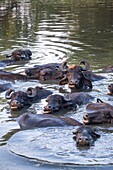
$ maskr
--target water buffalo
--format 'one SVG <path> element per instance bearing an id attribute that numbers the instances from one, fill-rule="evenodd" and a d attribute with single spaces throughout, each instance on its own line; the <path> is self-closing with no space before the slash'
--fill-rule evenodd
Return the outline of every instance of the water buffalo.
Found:
<path id="1" fill-rule="evenodd" d="M 91 103 L 87 105 L 86 109 L 88 110 L 87 115 L 86 113 L 83 117 L 83 120 L 84 124 L 97 124 L 108 123 L 112 123 L 113 121 L 113 106 L 108 103 L 106 103 L 102 101 L 99 99 L 98 98 L 97 103 Z"/>
<path id="2" fill-rule="evenodd" d="M 111 95 L 112 97 L 113 93 L 113 84 L 109 84 L 108 87 L 108 91 L 109 89 L 108 95 Z"/>
<path id="3" fill-rule="evenodd" d="M 87 113 L 87 114 L 83 116 L 83 123 L 87 125 L 90 124 L 98 124 L 109 123 L 113 123 L 113 110 L 109 108 L 105 108 L 103 109 L 95 110 Z"/>
<path id="4" fill-rule="evenodd" d="M 44 113 L 51 113 L 59 111 L 59 110 L 72 108 L 76 109 L 78 104 L 79 105 L 85 104 L 94 99 L 93 97 L 86 93 L 82 92 L 79 93 L 71 93 L 64 96 L 63 96 L 59 94 L 49 95 L 46 100 L 48 103 L 44 108 Z"/>
<path id="5" fill-rule="evenodd" d="M 67 67 L 67 63 L 66 61 L 62 63 L 52 63 L 40 65 L 37 65 L 32 68 L 29 68 L 25 70 L 25 72 L 28 77 L 28 78 L 32 79 L 45 80 L 51 80 L 51 79 L 53 80 L 60 79 L 64 76 L 65 72 L 66 71 L 68 66 Z"/>
<path id="6" fill-rule="evenodd" d="M 81 61 L 80 64 L 79 66 L 73 65 L 69 67 L 68 66 L 67 72 L 65 76 L 66 77 L 64 77 L 60 80 L 59 84 L 62 85 L 68 84 L 69 88 L 74 89 L 92 89 L 92 84 L 91 80 L 87 77 L 86 78 L 83 72 L 88 70 L 90 66 L 89 65 L 86 61 Z M 81 66 L 80 65 L 83 64 L 87 67 L 84 68 Z"/>
<path id="7" fill-rule="evenodd" d="M 113 109 L 113 106 L 108 103 L 101 101 L 103 100 L 97 99 L 97 102 L 95 103 L 89 103 L 86 107 L 87 110 L 91 110 L 92 111 L 101 109 L 105 109 L 110 108 L 108 109 Z"/>
<path id="8" fill-rule="evenodd" d="M 82 125 L 84 126 L 81 126 L 78 128 L 77 129 L 74 133 L 73 131 L 73 136 L 74 134 L 73 138 L 76 142 L 77 146 L 88 146 L 92 145 L 95 140 L 100 137 L 100 135 L 96 133 L 96 130 L 88 126 Z"/>
<path id="9" fill-rule="evenodd" d="M 9 106 L 10 104 L 10 109 L 13 111 L 22 109 L 23 108 L 31 106 L 31 105 L 34 101 L 39 100 L 45 98 L 49 95 L 53 93 L 49 90 L 43 89 L 45 88 L 39 87 L 38 86 L 34 88 L 29 87 L 26 92 L 20 91 L 15 92 L 13 89 L 8 89 L 5 95 L 6 99 L 10 99 Z"/>
<path id="10" fill-rule="evenodd" d="M 27 80 L 27 76 L 25 75 L 23 75 L 19 73 L 13 73 L 2 70 L 0 70 L 0 79 L 3 80 L 10 80 L 8 81 L 21 80 L 26 81 Z"/>
<path id="11" fill-rule="evenodd" d="M 63 85 L 68 84 L 69 88 L 74 89 L 92 89 L 92 81 L 95 81 L 100 80 L 105 78 L 104 76 L 98 75 L 94 73 L 90 70 L 89 71 L 90 66 L 88 62 L 83 60 L 83 62 L 82 60 L 78 66 L 74 65 L 70 66 L 68 66 L 67 71 L 67 75 L 66 73 L 65 77 L 63 77 L 59 83 L 61 85 Z M 85 68 L 84 68 L 81 66 L 82 64 L 85 65 Z"/>
<path id="12" fill-rule="evenodd" d="M 74 119 L 69 117 L 59 116 L 57 116 L 49 114 L 35 114 L 25 113 L 23 114 L 17 118 L 16 119 L 20 126 L 20 128 L 25 130 L 26 129 L 38 128 L 47 127 L 62 126 L 79 126 L 83 124 Z"/>
<path id="13" fill-rule="evenodd" d="M 14 50 L 11 55 L 7 55 L 6 57 L 10 58 L 15 61 L 22 60 L 31 60 L 31 58 L 32 52 L 28 49 L 23 50 L 21 49 L 16 49 L 18 50 Z"/>
<path id="14" fill-rule="evenodd" d="M 1 60 L 0 62 L 0 66 L 5 66 L 13 64 L 15 64 L 15 62 L 20 61 L 25 61 L 23 60 L 27 61 L 25 60 L 31 60 L 31 58 L 32 52 L 28 49 L 23 50 L 21 49 L 16 49 L 18 50 L 14 50 L 11 55 L 6 55 L 7 58 L 11 58 L 9 59 Z"/>

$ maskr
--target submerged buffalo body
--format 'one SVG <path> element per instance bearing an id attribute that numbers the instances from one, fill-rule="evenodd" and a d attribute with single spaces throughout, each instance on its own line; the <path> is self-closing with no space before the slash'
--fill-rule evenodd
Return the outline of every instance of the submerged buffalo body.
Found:
<path id="1" fill-rule="evenodd" d="M 96 133 L 95 129 L 92 128 L 84 125 L 82 126 L 81 126 L 74 132 L 73 133 L 74 137 L 73 135 L 73 138 L 76 142 L 77 146 L 88 146 L 92 145 L 95 140 L 100 137 L 100 135 Z"/>
<path id="2" fill-rule="evenodd" d="M 41 65 L 37 65 L 33 68 L 29 68 L 25 70 L 25 72 L 28 77 L 28 78 L 33 79 L 45 80 L 49 80 L 53 79 L 51 80 L 60 79 L 63 77 L 68 66 L 67 67 L 67 62 L 62 62 L 64 63 L 52 63 Z"/>
<path id="3" fill-rule="evenodd" d="M 17 118 L 17 120 L 19 124 L 21 129 L 29 129 L 36 128 L 47 127 L 62 126 L 78 126 L 82 125 L 81 123 L 74 119 L 68 117 L 58 116 L 60 117 L 56 116 L 47 114 L 34 114 L 26 113 Z"/>
<path id="4" fill-rule="evenodd" d="M 39 87 L 38 86 L 34 88 L 29 87 L 26 92 L 20 91 L 15 92 L 13 89 L 11 89 L 7 90 L 6 94 L 5 95 L 6 99 L 10 99 L 9 106 L 10 104 L 10 108 L 13 112 L 15 110 L 19 110 L 23 108 L 31 106 L 31 105 L 35 100 L 39 100 L 45 98 L 49 95 L 53 93 L 49 90 L 43 89 L 45 88 Z"/>
<path id="5" fill-rule="evenodd" d="M 74 93 L 68 94 L 65 96 L 59 95 L 61 94 L 56 94 L 48 96 L 46 100 L 48 103 L 44 108 L 44 113 L 51 113 L 59 111 L 63 109 L 67 109 L 72 108 L 76 109 L 78 104 L 79 105 L 85 104 L 94 99 L 93 97 L 86 93 L 82 92 L 78 93 Z"/>
<path id="6" fill-rule="evenodd" d="M 85 77 L 91 81 L 97 81 L 107 78 L 105 76 L 93 73 L 91 70 L 86 70 L 88 71 L 84 71 L 83 73 Z"/>
<path id="7" fill-rule="evenodd" d="M 31 51 L 27 49 L 24 50 L 20 49 L 16 49 L 18 50 L 14 50 L 11 55 L 8 55 L 5 57 L 10 58 L 10 59 L 1 60 L 0 62 L 0 66 L 5 66 L 13 64 L 18 61 L 31 60 L 32 51 L 31 53 Z"/>
<path id="8" fill-rule="evenodd" d="M 103 100 L 97 99 L 97 102 L 95 103 L 89 103 L 86 107 L 87 110 L 91 110 L 92 111 L 102 109 L 113 109 L 113 106 L 108 103 L 101 101 Z"/>
<path id="9" fill-rule="evenodd" d="M 13 73 L 2 70 L 0 70 L 0 79 L 3 80 L 10 80 L 8 81 L 21 80 L 26 81 L 27 80 L 27 76 L 25 75 L 24 75 L 17 73 Z"/>

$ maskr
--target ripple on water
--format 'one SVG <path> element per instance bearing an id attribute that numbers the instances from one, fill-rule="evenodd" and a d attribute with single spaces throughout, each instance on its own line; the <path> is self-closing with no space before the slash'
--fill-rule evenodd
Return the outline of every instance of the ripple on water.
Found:
<path id="1" fill-rule="evenodd" d="M 16 134 L 12 136 L 8 142 L 8 147 L 10 151 L 18 155 L 26 157 L 32 159 L 40 160 L 40 161 L 52 163 L 72 165 L 106 165 L 113 164 L 113 146 L 109 144 L 112 142 L 111 141 L 113 138 L 113 133 L 104 131 L 103 132 L 101 127 L 100 130 L 101 137 L 97 140 L 96 140 L 94 144 L 88 148 L 78 148 L 75 143 L 73 139 L 72 131 L 74 131 L 76 127 L 66 127 L 64 128 L 42 128 L 36 129 L 17 132 Z"/>

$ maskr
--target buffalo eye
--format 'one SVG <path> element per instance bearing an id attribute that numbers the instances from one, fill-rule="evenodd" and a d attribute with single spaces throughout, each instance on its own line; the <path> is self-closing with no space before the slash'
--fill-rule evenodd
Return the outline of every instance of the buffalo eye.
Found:
<path id="1" fill-rule="evenodd" d="M 110 118 L 110 112 L 108 112 L 104 113 L 104 114 L 106 118 Z"/>

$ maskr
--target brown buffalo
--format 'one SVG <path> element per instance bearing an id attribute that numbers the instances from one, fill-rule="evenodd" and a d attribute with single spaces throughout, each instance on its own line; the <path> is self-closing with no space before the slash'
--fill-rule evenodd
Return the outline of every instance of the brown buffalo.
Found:
<path id="1" fill-rule="evenodd" d="M 9 59 L 1 60 L 0 62 L 0 66 L 5 66 L 9 65 L 14 64 L 18 61 L 22 61 L 31 60 L 32 51 L 31 53 L 31 51 L 27 49 L 24 50 L 20 49 L 16 49 L 18 50 L 14 50 L 11 55 L 6 55 L 7 58 L 11 58 Z"/>
<path id="2" fill-rule="evenodd" d="M 72 133 L 74 134 L 73 138 L 76 142 L 77 146 L 89 146 L 93 144 L 96 139 L 100 137 L 100 135 L 96 133 L 96 130 L 88 126 L 82 125 L 84 126 L 81 126 L 78 128 L 77 129 L 75 132 Z"/>
<path id="3" fill-rule="evenodd" d="M 13 73 L 2 70 L 0 70 L 0 79 L 3 80 L 10 80 L 8 81 L 21 80 L 26 81 L 27 80 L 27 76 L 25 75 L 23 75 L 19 73 Z"/>
<path id="4" fill-rule="evenodd" d="M 48 114 L 36 114 L 24 113 L 24 114 L 20 116 L 15 120 L 17 120 L 19 124 L 21 129 L 27 129 L 38 128 L 47 127 L 62 126 L 79 126 L 83 124 L 74 119 L 69 117 L 59 116 L 52 115 Z"/>
<path id="5" fill-rule="evenodd" d="M 44 108 L 44 113 L 51 113 L 59 111 L 65 109 L 67 109 L 71 108 L 76 109 L 78 104 L 79 105 L 85 104 L 94 99 L 93 97 L 86 93 L 81 92 L 79 93 L 74 93 L 68 94 L 65 96 L 63 96 L 59 94 L 49 95 L 46 100 L 48 103 Z"/>
<path id="6" fill-rule="evenodd" d="M 45 80 L 49 80 L 53 79 L 51 80 L 61 79 L 64 75 L 66 71 L 68 66 L 67 67 L 67 62 L 62 62 L 64 63 L 52 63 L 40 65 L 36 65 L 35 67 L 26 69 L 25 72 L 28 77 L 28 78 L 33 79 Z"/>
<path id="7" fill-rule="evenodd" d="M 9 106 L 10 104 L 10 108 L 13 112 L 15 110 L 19 110 L 23 108 L 31 106 L 31 105 L 34 101 L 42 99 L 47 97 L 49 95 L 53 93 L 49 90 L 43 89 L 45 88 L 39 87 L 38 86 L 34 88 L 29 87 L 26 92 L 20 91 L 15 92 L 13 89 L 11 89 L 7 90 L 6 94 L 5 95 L 6 99 L 10 99 Z"/>
<path id="8" fill-rule="evenodd" d="M 90 66 L 88 65 L 90 64 L 85 61 L 81 61 L 80 64 L 79 66 L 74 65 L 69 67 L 67 70 L 67 72 L 64 78 L 61 79 L 63 80 L 60 80 L 59 84 L 62 85 L 68 84 L 69 88 L 74 89 L 92 89 L 92 83 L 90 79 L 87 77 L 89 76 L 85 77 L 84 71 L 87 71 L 88 70 Z M 87 67 L 84 68 L 81 66 L 80 65 L 83 64 Z"/>

